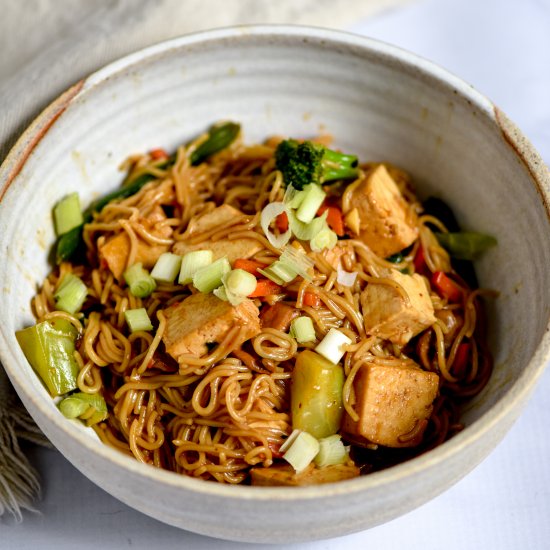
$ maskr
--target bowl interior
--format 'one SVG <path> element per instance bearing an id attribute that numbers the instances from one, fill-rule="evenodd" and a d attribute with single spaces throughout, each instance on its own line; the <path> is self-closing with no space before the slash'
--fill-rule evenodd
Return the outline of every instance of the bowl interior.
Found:
<path id="1" fill-rule="evenodd" d="M 213 32 L 160 45 L 116 63 L 90 77 L 38 143 L 2 196 L 0 207 L 0 239 L 5 260 L 1 268 L 2 359 L 23 400 L 47 419 L 36 418 L 48 430 L 48 424 L 67 424 L 24 359 L 13 332 L 34 322 L 28 305 L 39 284 L 51 268 L 47 257 L 54 238 L 50 208 L 64 194 L 77 190 L 83 204 L 121 184 L 120 162 L 128 155 L 158 147 L 170 150 L 201 132 L 212 123 L 225 118 L 241 122 L 246 142 L 260 141 L 270 135 L 311 136 L 327 132 L 333 135 L 337 146 L 356 153 L 364 160 L 388 161 L 411 173 L 420 197 L 435 194 L 450 203 L 464 228 L 493 234 L 500 242 L 475 265 L 482 286 L 498 290 L 499 298 L 490 303 L 490 336 L 495 359 L 494 375 L 485 390 L 466 407 L 464 418 L 469 430 L 489 412 L 504 406 L 505 397 L 530 385 L 537 371 L 527 367 L 547 329 L 550 295 L 546 289 L 550 264 L 550 227 L 547 207 L 525 164 L 506 140 L 495 120 L 493 106 L 464 83 L 424 61 L 390 47 L 361 38 L 326 31 L 291 28 L 267 28 Z"/>

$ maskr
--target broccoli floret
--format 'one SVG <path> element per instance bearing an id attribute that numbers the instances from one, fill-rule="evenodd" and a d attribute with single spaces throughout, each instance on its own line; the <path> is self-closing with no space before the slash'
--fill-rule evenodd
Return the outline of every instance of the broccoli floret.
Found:
<path id="1" fill-rule="evenodd" d="M 284 182 L 286 186 L 291 185 L 298 190 L 302 190 L 304 186 L 313 183 L 321 184 L 331 181 L 354 178 L 358 176 L 358 158 L 354 155 L 348 155 L 331 150 L 321 145 L 306 141 L 301 143 L 292 139 L 281 141 L 275 152 L 276 168 L 282 172 Z"/>

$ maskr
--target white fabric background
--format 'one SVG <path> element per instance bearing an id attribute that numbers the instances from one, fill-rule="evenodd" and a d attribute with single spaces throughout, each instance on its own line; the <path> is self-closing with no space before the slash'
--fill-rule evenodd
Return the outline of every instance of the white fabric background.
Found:
<path id="1" fill-rule="evenodd" d="M 550 163 L 550 0 L 423 0 L 365 19 L 374 10 L 372 1 L 296 2 L 292 21 L 337 26 L 400 45 L 435 61 L 477 86 L 508 114 L 532 140 L 546 162 Z M 378 550 L 400 548 L 443 549 L 546 549 L 550 547 L 550 439 L 547 435 L 550 418 L 550 371 L 546 372 L 521 418 L 498 448 L 474 471 L 447 492 L 418 509 L 379 528 L 337 539 L 285 546 L 295 550 L 370 548 Z M 73 81 L 108 60 L 147 43 L 188 30 L 181 16 L 177 22 L 169 13 L 182 3 L 171 0 L 134 2 L 135 10 L 128 16 L 128 3 L 111 0 L 92 2 L 37 0 L 23 3 L 28 9 L 46 10 L 42 24 L 25 16 L 23 9 L 4 9 L 0 24 L 0 145 L 10 141 L 35 109 Z M 148 548 L 239 549 L 243 544 L 216 541 L 163 525 L 125 506 L 89 482 L 56 451 L 29 448 L 29 455 L 43 477 L 43 499 L 38 505 L 42 515 L 25 514 L 24 523 L 16 525 L 0 521 L 0 545 L 1 549 Z M 225 1 L 222 5 L 247 21 L 266 21 L 283 16 L 273 10 L 277 3 Z M 87 19 L 83 29 L 75 27 L 75 14 Z M 257 5 L 266 10 L 254 20 L 251 10 Z M 318 7 L 304 16 L 307 5 Z M 8 8 L 6 0 L 0 0 L 0 7 Z"/>

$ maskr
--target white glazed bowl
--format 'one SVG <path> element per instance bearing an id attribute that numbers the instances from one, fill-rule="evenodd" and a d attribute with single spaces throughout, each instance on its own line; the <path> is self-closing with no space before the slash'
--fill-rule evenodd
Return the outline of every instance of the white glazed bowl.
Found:
<path id="1" fill-rule="evenodd" d="M 469 472 L 496 446 L 519 415 L 549 356 L 550 199 L 548 171 L 530 144 L 496 107 L 465 83 L 431 63 L 393 47 L 357 36 L 312 28 L 265 26 L 212 31 L 185 37 L 152 47 L 112 64 L 75 85 L 45 110 L 22 136 L 0 170 L 0 243 L 4 261 L 0 264 L 1 360 L 27 409 L 50 440 L 82 473 L 121 501 L 164 522 L 210 536 L 241 541 L 284 542 L 331 537 L 369 528 L 405 513 L 436 496 Z M 87 430 L 63 418 L 29 366 L 14 337 L 15 331 L 33 322 L 29 304 L 38 284 L 48 272 L 47 253 L 54 239 L 50 207 L 67 192 L 78 191 L 84 204 L 120 184 L 119 163 L 129 154 L 157 147 L 174 148 L 221 118 L 242 122 L 246 141 L 252 142 L 273 134 L 301 136 L 331 131 L 338 145 L 367 159 L 392 161 L 414 175 L 420 195 L 437 194 L 451 204 L 463 226 L 496 235 L 500 243 L 476 266 L 482 286 L 498 289 L 500 296 L 490 308 L 491 342 L 495 357 L 495 372 L 486 389 L 464 411 L 465 430 L 444 445 L 414 460 L 355 480 L 307 488 L 267 488 L 226 486 L 197 480 L 145 466 L 96 441 Z"/>

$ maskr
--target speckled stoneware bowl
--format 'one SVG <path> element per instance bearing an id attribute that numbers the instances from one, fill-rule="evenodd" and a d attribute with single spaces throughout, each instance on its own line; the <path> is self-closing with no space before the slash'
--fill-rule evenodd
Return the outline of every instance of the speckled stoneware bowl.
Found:
<path id="1" fill-rule="evenodd" d="M 501 440 L 522 409 L 549 356 L 550 200 L 548 170 L 520 132 L 492 103 L 462 81 L 434 65 L 405 51 L 354 35 L 310 28 L 266 26 L 220 30 L 183 37 L 131 55 L 79 82 L 44 111 L 19 140 L 0 171 L 0 243 L 3 261 L 0 265 L 1 360 L 26 407 L 53 444 L 86 476 L 121 501 L 161 521 L 209 536 L 242 541 L 283 542 L 332 537 L 372 527 L 415 508 L 448 488 L 477 465 Z M 497 289 L 501 295 L 490 307 L 492 348 L 495 355 L 495 372 L 487 387 L 463 413 L 467 429 L 434 451 L 388 470 L 345 482 L 306 488 L 266 488 L 225 486 L 184 477 L 143 465 L 97 442 L 91 432 L 63 418 L 27 363 L 14 337 L 15 331 L 33 322 L 29 304 L 37 286 L 50 269 L 46 258 L 53 240 L 51 206 L 67 192 L 78 191 L 84 203 L 120 184 L 119 163 L 129 154 L 161 146 L 171 150 L 219 119 L 231 119 L 242 122 L 246 141 L 260 140 L 272 134 L 303 136 L 329 130 L 336 138 L 337 145 L 359 154 L 363 159 L 388 160 L 413 173 L 420 195 L 436 193 L 451 204 L 463 226 L 496 235 L 500 244 L 485 255 L 477 267 L 481 285 Z"/>

